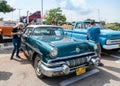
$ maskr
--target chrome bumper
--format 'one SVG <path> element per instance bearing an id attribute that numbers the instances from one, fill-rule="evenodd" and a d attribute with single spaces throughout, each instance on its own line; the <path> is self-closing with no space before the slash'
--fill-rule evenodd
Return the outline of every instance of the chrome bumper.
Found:
<path id="1" fill-rule="evenodd" d="M 70 69 L 67 65 L 63 65 L 59 67 L 50 68 L 46 66 L 43 64 L 40 65 L 40 66 L 42 74 L 44 74 L 44 75 L 49 77 L 58 76 L 65 75 L 69 74 L 70 70 Z"/>
<path id="2" fill-rule="evenodd" d="M 107 50 L 116 49 L 120 48 L 120 46 L 117 44 L 113 45 L 103 45 L 103 48 Z"/>
<path id="3" fill-rule="evenodd" d="M 70 68 L 68 65 L 62 62 L 63 63 L 60 67 L 60 65 L 55 67 L 56 66 L 52 67 L 46 66 L 46 63 L 42 62 L 39 66 L 41 70 L 42 74 L 43 74 L 48 77 L 52 77 L 56 76 L 67 75 L 71 73 L 75 72 L 75 70 L 76 68 L 85 67 L 87 68 L 88 67 L 91 65 L 94 65 L 92 66 L 96 65 L 99 59 L 98 57 L 92 57 L 90 58 L 88 63 L 90 64 L 88 65 L 84 64 L 78 65 L 80 66 Z M 48 64 L 47 63 L 47 65 L 48 65 Z"/>

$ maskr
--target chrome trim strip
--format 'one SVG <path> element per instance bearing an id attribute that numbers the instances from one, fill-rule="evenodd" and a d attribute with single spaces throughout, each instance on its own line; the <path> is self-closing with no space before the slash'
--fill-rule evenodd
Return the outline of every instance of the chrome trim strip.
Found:
<path id="1" fill-rule="evenodd" d="M 48 64 L 50 63 L 46 63 L 42 61 L 41 63 L 48 67 L 52 67 L 59 66 L 67 63 L 64 62 L 62 61 L 60 62 L 52 63 Z"/>
<path id="2" fill-rule="evenodd" d="M 22 43 L 26 45 L 29 47 L 42 56 L 43 54 L 37 49 L 33 47 L 29 44 L 25 42 Z"/>

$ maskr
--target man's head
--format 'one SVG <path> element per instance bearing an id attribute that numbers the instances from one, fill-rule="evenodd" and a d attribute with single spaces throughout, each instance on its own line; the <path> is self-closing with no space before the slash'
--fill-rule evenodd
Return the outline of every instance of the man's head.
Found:
<path id="1" fill-rule="evenodd" d="M 24 24 L 21 22 L 17 23 L 15 26 L 15 28 L 17 28 L 20 29 L 18 28 L 23 29 Z"/>
<path id="2" fill-rule="evenodd" d="M 91 20 L 90 24 L 93 25 L 95 24 L 95 20 Z"/>

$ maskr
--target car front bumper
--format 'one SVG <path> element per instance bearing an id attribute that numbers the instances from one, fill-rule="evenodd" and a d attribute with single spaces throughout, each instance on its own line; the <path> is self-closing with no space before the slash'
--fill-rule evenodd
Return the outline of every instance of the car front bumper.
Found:
<path id="1" fill-rule="evenodd" d="M 120 44 L 116 44 L 114 45 L 103 45 L 103 49 L 109 50 L 116 49 L 120 48 Z"/>
<path id="2" fill-rule="evenodd" d="M 43 64 L 40 65 L 40 66 L 42 74 L 43 74 L 48 77 L 59 76 L 68 74 L 70 72 L 70 68 L 66 65 L 65 65 L 58 67 L 50 68 L 46 66 Z"/>
<path id="3" fill-rule="evenodd" d="M 81 65 L 70 68 L 67 64 L 62 64 L 61 66 L 51 67 L 47 66 L 46 63 L 42 62 L 39 66 L 41 70 L 41 73 L 46 76 L 49 77 L 59 76 L 71 74 L 71 73 L 75 72 L 75 69 L 83 67 L 87 68 L 92 65 L 93 67 L 94 65 L 92 64 L 96 64 L 98 62 L 99 58 L 98 57 L 92 58 L 91 56 L 91 60 L 86 64 L 81 64 Z M 88 66 L 88 64 L 89 64 L 89 65 Z"/>

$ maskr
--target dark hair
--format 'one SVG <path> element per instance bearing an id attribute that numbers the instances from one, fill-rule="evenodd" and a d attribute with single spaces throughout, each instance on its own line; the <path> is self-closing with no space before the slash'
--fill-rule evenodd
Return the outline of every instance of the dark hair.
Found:
<path id="1" fill-rule="evenodd" d="M 91 20 L 90 24 L 93 25 L 95 24 L 95 20 Z"/>

